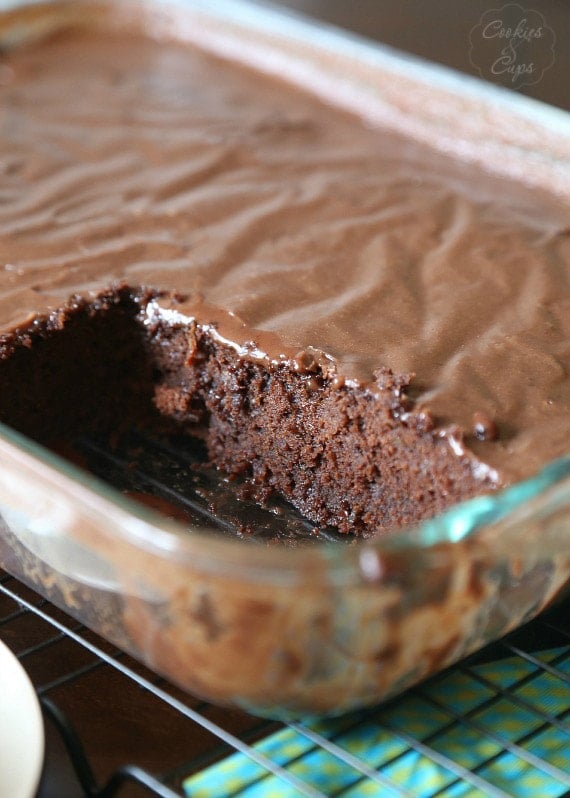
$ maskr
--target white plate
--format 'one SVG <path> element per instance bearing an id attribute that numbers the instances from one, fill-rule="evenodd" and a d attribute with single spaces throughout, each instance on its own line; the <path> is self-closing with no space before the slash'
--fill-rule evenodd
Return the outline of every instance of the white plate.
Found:
<path id="1" fill-rule="evenodd" d="M 37 790 L 44 758 L 44 733 L 42 715 L 35 691 L 26 673 L 12 652 L 0 640 L 0 796 L 10 796 L 10 798 L 33 798 Z"/>

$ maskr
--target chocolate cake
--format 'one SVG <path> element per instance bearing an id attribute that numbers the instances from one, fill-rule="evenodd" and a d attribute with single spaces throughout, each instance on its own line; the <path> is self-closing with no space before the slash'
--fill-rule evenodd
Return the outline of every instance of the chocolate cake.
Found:
<path id="1" fill-rule="evenodd" d="M 567 451 L 570 428 L 569 330 L 570 270 L 569 207 L 558 197 L 482 171 L 322 103 L 310 94 L 179 43 L 158 41 L 137 31 L 69 29 L 4 53 L 0 60 L 0 420 L 48 444 L 87 429 L 108 430 L 145 421 L 156 411 L 186 431 L 197 431 L 205 438 L 211 460 L 227 475 L 246 477 L 261 500 L 278 491 L 315 522 L 366 535 L 392 530 L 437 514 L 452 504 L 527 477 Z"/>

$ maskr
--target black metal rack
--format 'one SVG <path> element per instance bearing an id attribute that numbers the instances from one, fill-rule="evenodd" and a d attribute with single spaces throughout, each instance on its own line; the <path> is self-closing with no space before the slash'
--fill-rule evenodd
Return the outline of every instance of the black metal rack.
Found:
<path id="1" fill-rule="evenodd" d="M 509 754 L 549 780 L 547 795 L 570 795 L 570 772 L 532 751 L 532 742 L 547 730 L 554 730 L 570 743 L 570 626 L 567 607 L 560 607 L 403 698 L 331 724 L 330 733 L 317 724 L 279 724 L 216 708 L 180 693 L 6 574 L 0 580 L 0 637 L 13 649 L 33 680 L 49 727 L 59 735 L 77 778 L 77 794 L 103 798 L 133 794 L 170 797 L 184 795 L 183 780 L 239 753 L 256 766 L 255 794 L 320 796 L 363 795 L 516 795 L 525 793 L 506 790 L 489 777 L 490 767 Z M 280 730 L 306 740 L 305 757 L 323 753 L 348 774 L 349 789 L 331 783 L 330 791 L 300 776 L 294 757 L 269 756 L 257 742 L 278 736 Z M 398 749 L 380 768 L 362 752 L 356 753 L 343 743 L 349 731 L 372 722 L 399 741 Z M 395 765 L 412 752 L 449 775 L 445 787 L 426 792 L 426 784 L 409 787 L 391 777 Z M 393 723 L 394 708 L 412 697 L 446 718 L 436 731 L 424 735 L 413 733 Z M 467 677 L 484 690 L 473 706 L 450 706 L 432 691 L 433 684 L 449 678 Z M 487 741 L 489 752 L 475 767 L 467 767 L 462 755 L 450 757 L 437 742 L 463 732 Z M 485 720 L 485 714 L 500 704 L 524 715 L 527 724 L 513 736 Z M 482 673 L 481 664 L 506 657 L 514 674 L 519 664 L 523 674 L 502 685 Z M 121 761 L 110 761 L 102 735 L 94 741 L 88 727 L 96 714 L 95 724 L 122 738 Z M 552 710 L 539 688 L 529 699 L 529 688 L 547 677 L 558 692 L 557 706 Z M 133 716 L 124 717 L 112 696 L 121 695 L 122 705 L 135 707 Z M 217 795 L 237 794 L 221 781 Z M 98 703 L 85 719 L 85 707 L 93 704 L 95 695 Z M 46 774 L 40 795 L 46 795 Z M 555 652 L 553 657 L 542 656 L 543 651 Z"/>

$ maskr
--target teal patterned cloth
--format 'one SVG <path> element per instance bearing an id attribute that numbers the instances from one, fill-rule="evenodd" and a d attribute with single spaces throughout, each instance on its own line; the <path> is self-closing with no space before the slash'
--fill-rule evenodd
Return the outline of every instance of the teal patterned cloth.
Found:
<path id="1" fill-rule="evenodd" d="M 398 700 L 367 715 L 316 722 L 304 727 L 286 727 L 255 744 L 255 750 L 324 795 L 354 798 L 403 794 L 425 798 L 435 793 L 441 798 L 505 794 L 522 798 L 552 798 L 570 794 L 570 686 L 560 676 L 570 677 L 570 648 L 559 648 L 534 654 L 551 672 L 519 656 L 448 672 Z M 243 798 L 298 798 L 300 791 L 239 752 L 187 779 L 184 786 L 189 798 L 236 796 Z M 311 729 L 361 760 L 387 780 L 383 785 L 362 774 L 306 737 L 300 729 Z M 412 748 L 410 737 L 426 747 Z M 453 722 L 467 715 L 469 722 Z M 461 768 L 476 772 L 471 778 Z M 514 743 L 515 751 L 504 748 Z M 450 769 L 449 759 L 457 766 Z"/>

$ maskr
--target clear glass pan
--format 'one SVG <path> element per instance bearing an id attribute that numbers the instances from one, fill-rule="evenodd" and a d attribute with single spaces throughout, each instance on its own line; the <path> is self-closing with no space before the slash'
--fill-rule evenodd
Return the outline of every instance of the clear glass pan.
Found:
<path id="1" fill-rule="evenodd" d="M 319 713 L 339 713 L 392 696 L 527 620 L 562 593 L 570 578 L 570 456 L 551 464 L 542 473 L 507 490 L 462 504 L 420 527 L 370 543 L 290 549 L 255 547 L 213 537 L 204 529 L 187 530 L 135 504 L 59 458 L 7 428 L 0 428 L 0 565 L 64 609 L 182 687 L 207 699 L 278 718 Z M 241 58 L 257 68 L 279 73 L 286 61 L 290 78 L 330 99 L 334 87 L 339 104 L 400 129 L 509 174 L 519 175 L 566 196 L 570 190 L 570 122 L 564 113 L 298 19 L 238 2 L 189 2 L 118 2 L 106 5 L 113 20 L 136 13 L 137 23 L 156 35 L 183 38 L 231 58 Z M 17 9 L 0 17 L 0 42 L 16 44 L 72 20 L 99 25 L 101 3 L 71 2 Z M 442 107 L 455 125 L 452 136 L 442 121 Z"/>

